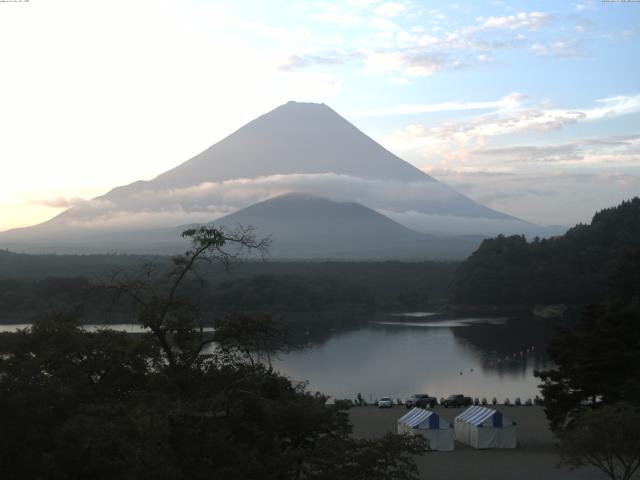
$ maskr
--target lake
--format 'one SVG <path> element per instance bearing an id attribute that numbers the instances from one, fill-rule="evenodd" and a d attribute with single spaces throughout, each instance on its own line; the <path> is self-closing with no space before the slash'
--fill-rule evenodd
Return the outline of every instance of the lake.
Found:
<path id="1" fill-rule="evenodd" d="M 523 401 L 539 394 L 537 386 L 539 382 L 533 375 L 534 370 L 549 367 L 545 350 L 552 328 L 552 322 L 520 318 L 444 318 L 427 312 L 403 315 L 379 315 L 351 330 L 335 332 L 318 340 L 311 335 L 309 349 L 296 351 L 279 357 L 274 363 L 278 370 L 295 380 L 309 380 L 309 389 L 329 394 L 334 398 L 354 398 L 359 391 L 368 402 L 382 396 L 403 399 L 414 393 L 427 393 L 438 398 L 457 393 L 490 400 L 495 396 L 501 402 L 506 398 L 520 397 Z"/>
<path id="2" fill-rule="evenodd" d="M 354 322 L 351 318 L 332 317 L 328 320 L 294 322 L 292 332 L 297 339 L 307 342 L 308 348 L 281 355 L 274 361 L 275 369 L 296 381 L 309 381 L 309 389 L 327 394 L 334 398 L 355 398 L 358 392 L 369 402 L 383 396 L 403 399 L 414 393 L 427 393 L 438 398 L 456 393 L 491 400 L 494 396 L 501 402 L 506 398 L 532 398 L 539 394 L 537 386 L 539 382 L 533 375 L 534 370 L 549 367 L 545 350 L 554 322 L 515 317 L 485 318 L 448 318 L 435 312 L 411 312 L 394 314 L 377 314 Z M 87 330 L 106 327 L 134 333 L 141 331 L 139 325 L 125 324 L 87 325 Z M 12 331 L 29 325 L 0 325 L 0 331 Z"/>

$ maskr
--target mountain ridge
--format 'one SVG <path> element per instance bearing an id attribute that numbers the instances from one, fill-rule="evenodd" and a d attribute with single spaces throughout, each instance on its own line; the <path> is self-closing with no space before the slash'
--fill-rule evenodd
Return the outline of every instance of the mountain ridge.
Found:
<path id="1" fill-rule="evenodd" d="M 381 146 L 325 104 L 289 102 L 253 120 L 199 154 L 148 181 L 139 181 L 115 188 L 103 195 L 73 207 L 38 225 L 0 233 L 0 246 L 18 242 L 25 244 L 51 240 L 58 245 L 76 243 L 117 232 L 161 229 L 187 223 L 202 223 L 218 219 L 251 205 L 284 193 L 299 192 L 341 202 L 352 201 L 376 211 L 404 226 L 422 233 L 487 235 L 495 231 L 532 229 L 530 224 L 479 204 L 426 174 Z M 456 230 L 448 226 L 457 222 Z"/>
<path id="2" fill-rule="evenodd" d="M 482 238 L 473 236 L 441 237 L 423 234 L 412 230 L 367 207 L 354 202 L 337 202 L 317 196 L 300 193 L 287 193 L 256 203 L 208 224 L 212 226 L 232 230 L 240 226 L 254 228 L 254 234 L 258 237 L 269 237 L 273 240 L 268 258 L 277 259 L 349 259 L 372 260 L 387 259 L 424 260 L 428 259 L 451 260 L 464 258 L 478 246 Z M 89 254 L 108 253 L 161 254 L 177 254 L 188 248 L 188 241 L 181 237 L 181 233 L 194 225 L 186 224 L 176 227 L 159 229 L 95 233 L 89 232 L 63 253 L 82 251 Z M 41 253 L 48 251 L 42 246 L 34 251 Z"/>

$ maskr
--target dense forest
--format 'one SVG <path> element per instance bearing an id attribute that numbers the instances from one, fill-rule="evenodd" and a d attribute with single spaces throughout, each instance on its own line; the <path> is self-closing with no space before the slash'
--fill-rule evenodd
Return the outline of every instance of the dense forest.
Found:
<path id="1" fill-rule="evenodd" d="M 243 261 L 235 263 L 229 273 L 220 265 L 202 265 L 199 278 L 186 283 L 184 288 L 189 291 L 191 300 L 209 315 L 239 311 L 259 311 L 275 313 L 402 311 L 441 308 L 450 299 L 455 305 L 488 306 L 550 304 L 585 304 L 602 298 L 612 266 L 625 252 L 640 245 L 640 198 L 636 198 L 597 213 L 589 225 L 579 224 L 562 236 L 529 241 L 523 236 L 501 236 L 486 240 L 465 262 L 419 262 Z M 76 309 L 86 322 L 103 322 L 105 313 L 115 316 L 126 313 L 128 307 L 113 301 L 113 297 L 105 287 L 116 272 L 137 272 L 145 265 L 152 264 L 161 269 L 170 264 L 171 258 L 128 255 L 29 255 L 0 250 L 0 322 L 26 321 L 43 312 Z"/>
<path id="2" fill-rule="evenodd" d="M 524 236 L 501 236 L 483 241 L 479 249 L 460 265 L 456 272 L 452 285 L 453 302 L 460 305 L 523 305 L 546 304 L 585 304 L 603 299 L 607 286 L 607 278 L 616 262 L 624 253 L 640 246 L 640 198 L 636 197 L 615 207 L 602 210 L 595 214 L 590 224 L 580 224 L 572 228 L 564 235 L 541 240 L 537 238 L 529 243 Z"/>
<path id="3" fill-rule="evenodd" d="M 136 266 L 153 258 L 151 256 L 115 254 L 77 255 L 37 254 L 16 253 L 6 250 L 0 250 L 0 278 L 27 279 L 35 279 L 47 277 L 95 277 L 119 268 L 128 268 Z"/>
<path id="4" fill-rule="evenodd" d="M 453 263 L 421 262 L 412 263 L 394 262 L 266 262 L 251 261 L 235 263 L 229 272 L 219 265 L 201 265 L 199 278 L 185 282 L 184 289 L 203 312 L 211 315 L 239 311 L 258 311 L 276 313 L 301 313 L 335 311 L 369 312 L 373 311 L 418 310 L 443 304 L 448 294 L 448 288 L 457 264 Z M 149 257 L 94 255 L 87 256 L 21 255 L 1 251 L 0 264 L 0 322 L 26 321 L 35 315 L 50 311 L 65 311 L 76 308 L 85 322 L 102 322 L 107 314 L 116 318 L 128 312 L 128 306 L 113 300 L 113 294 L 106 288 L 115 272 L 129 272 L 133 274 L 150 261 Z M 169 258 L 160 257 L 154 261 L 159 270 L 169 263 Z"/>
<path id="5" fill-rule="evenodd" d="M 206 261 L 226 261 L 232 258 L 222 247 L 231 242 L 257 250 L 261 244 L 245 236 L 228 236 L 220 231 L 205 227 L 191 232 L 192 248 L 161 269 L 143 269 L 139 275 L 124 273 L 115 276 L 110 287 L 130 300 L 131 316 L 146 329 L 146 335 L 131 335 L 111 330 L 85 331 L 73 314 L 52 315 L 36 320 L 30 328 L 0 335 L 0 455 L 0 478 L 8 480 L 37 479 L 137 479 L 196 480 L 200 479 L 397 480 L 417 480 L 418 469 L 413 456 L 425 452 L 429 444 L 419 437 L 390 435 L 374 439 L 352 439 L 347 413 L 349 402 L 337 400 L 329 405 L 327 396 L 307 390 L 305 383 L 295 383 L 273 370 L 271 357 L 292 348 L 285 331 L 267 316 L 231 315 L 216 321 L 213 333 L 199 328 L 200 312 L 184 283 L 199 278 L 196 266 Z"/>

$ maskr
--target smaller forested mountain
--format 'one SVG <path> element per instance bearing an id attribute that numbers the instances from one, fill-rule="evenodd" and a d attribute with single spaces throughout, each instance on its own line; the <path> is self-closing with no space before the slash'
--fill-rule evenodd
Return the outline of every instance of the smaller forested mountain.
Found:
<path id="1" fill-rule="evenodd" d="M 553 304 L 585 304 L 602 300 L 606 291 L 608 276 L 616 262 L 622 255 L 640 245 L 640 198 L 636 197 L 613 208 L 605 209 L 595 214 L 590 225 L 580 224 L 567 231 L 565 235 L 542 240 L 536 239 L 529 243 L 524 236 L 505 236 L 484 240 L 480 246 L 458 269 L 454 278 L 452 290 L 453 299 L 456 304 L 478 305 Z"/>
<path id="2" fill-rule="evenodd" d="M 479 244 L 483 237 L 477 236 L 453 236 L 443 237 L 421 233 L 409 229 L 374 210 L 355 202 L 338 202 L 317 196 L 298 193 L 288 193 L 257 203 L 217 220 L 216 224 L 231 227 L 238 225 L 252 225 L 257 235 L 269 235 L 272 241 L 269 251 L 270 259 L 391 259 L 414 260 L 418 259 L 459 260 L 467 257 Z"/>

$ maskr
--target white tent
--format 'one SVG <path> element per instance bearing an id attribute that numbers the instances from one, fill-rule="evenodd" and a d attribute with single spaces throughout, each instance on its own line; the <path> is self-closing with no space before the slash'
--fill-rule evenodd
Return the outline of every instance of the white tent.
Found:
<path id="1" fill-rule="evenodd" d="M 451 425 L 447 422 L 442 420 L 435 412 L 418 408 L 414 408 L 397 421 L 398 434 L 422 435 L 429 441 L 429 445 L 432 450 L 447 451 L 454 450 L 454 446 L 453 431 Z"/>
<path id="2" fill-rule="evenodd" d="M 516 424 L 504 416 L 501 412 L 481 406 L 471 406 L 455 418 L 454 429 L 455 439 L 460 442 L 467 444 L 477 449 L 496 448 L 516 448 Z"/>

